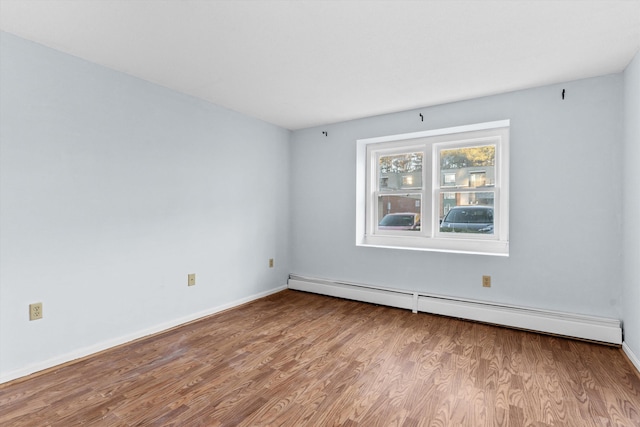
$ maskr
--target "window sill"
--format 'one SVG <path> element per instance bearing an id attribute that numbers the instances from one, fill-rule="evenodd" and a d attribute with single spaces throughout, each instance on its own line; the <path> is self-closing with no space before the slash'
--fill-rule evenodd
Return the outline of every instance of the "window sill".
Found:
<path id="1" fill-rule="evenodd" d="M 404 237 L 378 236 L 365 236 L 356 241 L 356 246 L 392 249 L 426 251 L 465 254 L 498 256 L 509 257 L 509 243 L 504 241 L 455 238 L 456 239 L 446 238 Z"/>

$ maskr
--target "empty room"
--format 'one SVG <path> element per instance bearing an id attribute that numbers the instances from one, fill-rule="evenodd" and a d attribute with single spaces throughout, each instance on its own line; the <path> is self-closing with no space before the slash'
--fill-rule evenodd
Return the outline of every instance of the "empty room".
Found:
<path id="1" fill-rule="evenodd" d="M 640 164 L 640 0 L 549 1 L 101 0 L 0 0 L 0 426 L 640 426 L 640 179 L 635 170 Z"/>

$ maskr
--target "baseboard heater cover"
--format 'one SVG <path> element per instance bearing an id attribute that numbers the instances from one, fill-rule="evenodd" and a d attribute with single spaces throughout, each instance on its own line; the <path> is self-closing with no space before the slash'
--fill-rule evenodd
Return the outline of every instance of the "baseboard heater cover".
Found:
<path id="1" fill-rule="evenodd" d="M 291 289 L 405 309 L 415 312 L 425 312 L 521 329 L 617 345 L 622 345 L 622 330 L 620 320 L 614 319 L 551 311 L 472 300 L 457 299 L 452 297 L 352 283 L 290 275 L 287 286 Z"/>

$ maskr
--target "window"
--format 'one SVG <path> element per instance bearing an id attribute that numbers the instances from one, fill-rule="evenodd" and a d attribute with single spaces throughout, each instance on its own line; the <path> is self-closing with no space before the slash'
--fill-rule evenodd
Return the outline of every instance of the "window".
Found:
<path id="1" fill-rule="evenodd" d="M 508 255 L 508 180 L 509 120 L 408 134 L 366 139 L 357 141 L 357 168 L 356 245 L 365 246 L 500 255 Z"/>
<path id="2" fill-rule="evenodd" d="M 446 186 L 450 186 L 455 185 L 456 181 L 456 174 L 454 173 L 443 173 L 444 177 L 444 183 L 442 183 Z"/>

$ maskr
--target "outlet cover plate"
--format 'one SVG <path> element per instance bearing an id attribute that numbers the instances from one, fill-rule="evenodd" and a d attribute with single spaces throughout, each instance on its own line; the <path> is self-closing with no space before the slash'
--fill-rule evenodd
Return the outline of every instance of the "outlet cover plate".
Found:
<path id="1" fill-rule="evenodd" d="M 482 275 L 482 283 L 483 287 L 491 287 L 491 276 L 484 275 L 483 277 Z"/>
<path id="2" fill-rule="evenodd" d="M 30 321 L 42 319 L 43 318 L 43 314 L 42 303 L 38 302 L 40 303 L 34 303 L 29 305 L 29 319 Z"/>

